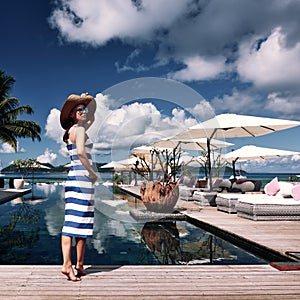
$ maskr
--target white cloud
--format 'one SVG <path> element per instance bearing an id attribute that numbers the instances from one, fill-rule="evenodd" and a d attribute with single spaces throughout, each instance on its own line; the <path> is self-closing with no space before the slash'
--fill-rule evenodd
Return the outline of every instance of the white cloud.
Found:
<path id="1" fill-rule="evenodd" d="M 174 135 L 196 123 L 195 119 L 186 116 L 183 110 L 177 109 L 172 110 L 171 116 L 164 115 L 151 103 L 141 103 L 135 102 L 116 109 L 110 108 L 114 100 L 101 94 L 96 95 L 97 108 L 95 115 L 95 122 L 87 132 L 94 144 L 94 154 L 105 154 L 109 153 L 115 149 L 130 149 L 136 145 L 147 144 L 158 138 L 167 137 Z M 52 109 L 47 119 L 46 130 L 46 136 L 58 142 L 61 146 L 59 153 L 66 157 L 67 155 L 65 143 L 62 140 L 63 130 L 58 130 L 59 122 L 59 117 L 60 111 L 56 109 Z M 44 157 L 48 159 L 54 159 L 50 155 L 50 151 L 45 150 Z"/>
<path id="2" fill-rule="evenodd" d="M 293 46 L 287 46 L 286 41 L 286 35 L 282 32 L 281 28 L 276 28 L 265 41 L 261 42 L 257 37 L 252 40 L 246 41 L 240 45 L 239 56 L 237 63 L 237 69 L 240 76 L 243 81 L 253 82 L 256 87 L 271 89 L 278 91 L 289 88 L 298 88 L 300 83 L 300 70 L 299 66 L 300 62 L 300 42 L 298 42 Z M 262 43 L 259 46 L 258 42 Z"/>
<path id="3" fill-rule="evenodd" d="M 300 109 L 299 105 L 300 95 L 292 95 L 281 93 L 272 93 L 268 95 L 265 106 L 269 111 L 282 115 L 283 117 L 292 119 L 297 118 L 297 117 L 300 113 Z"/>
<path id="4" fill-rule="evenodd" d="M 242 163 L 241 164 L 241 169 L 242 169 L 248 172 L 256 172 L 260 173 L 269 172 L 271 173 L 282 172 L 282 170 L 286 170 L 288 165 L 288 167 L 290 172 L 293 173 L 298 172 L 299 168 L 299 166 L 291 156 L 286 156 L 288 157 L 284 157 L 269 159 L 254 160 Z"/>
<path id="5" fill-rule="evenodd" d="M 226 94 L 221 97 L 215 97 L 211 100 L 211 104 L 218 113 L 227 112 L 238 113 L 243 114 L 250 114 L 256 112 L 264 106 L 263 98 L 260 95 L 251 93 L 252 92 L 248 90 L 240 91 L 236 89 L 233 89 L 231 94 Z"/>
<path id="6" fill-rule="evenodd" d="M 131 63 L 151 46 L 157 50 L 155 66 L 171 61 L 185 64 L 186 68 L 170 75 L 174 78 L 185 81 L 214 79 L 225 71 L 230 73 L 238 57 L 237 69 L 242 79 L 261 87 L 280 85 L 282 88 L 292 86 L 299 85 L 299 43 L 300 39 L 299 26 L 300 2 L 296 0 L 285 1 L 279 0 L 273 0 L 271 6 L 268 0 L 257 1 L 249 0 L 238 1 L 234 0 L 221 1 L 217 0 L 204 1 L 190 0 L 141 0 L 137 1 L 127 0 L 62 0 L 57 1 L 49 21 L 52 27 L 58 29 L 60 35 L 64 41 L 81 43 L 93 46 L 102 46 L 115 39 L 138 48 L 128 53 L 128 58 L 122 67 L 116 63 L 118 70 L 144 71 L 150 68 L 139 62 Z M 252 48 L 258 44 L 253 39 L 268 39 L 259 45 L 258 49 Z"/>
<path id="7" fill-rule="evenodd" d="M 208 101 L 204 100 L 201 101 L 192 108 L 188 108 L 188 110 L 199 122 L 204 121 L 211 118 L 215 116 L 215 112 L 213 107 L 212 106 Z"/>
<path id="8" fill-rule="evenodd" d="M 146 41 L 154 37 L 157 30 L 166 29 L 184 12 L 186 6 L 191 0 L 172 1 L 174 0 L 158 0 L 146 0 L 134 2 L 130 0 L 91 0 L 87 1 L 77 0 L 70 1 L 66 0 L 62 0 L 60 7 L 55 9 L 49 21 L 52 26 L 59 29 L 61 35 L 68 41 L 76 42 L 89 43 L 93 45 L 103 45 L 112 39 L 118 38 L 122 40 L 127 39 L 131 40 L 138 39 Z M 165 16 L 168 11 L 168 17 Z"/>
<path id="9" fill-rule="evenodd" d="M 60 144 L 63 142 L 62 139 L 62 138 L 64 131 L 61 126 L 60 123 L 60 110 L 53 108 L 48 115 L 45 127 L 46 132 L 45 135 Z"/>
<path id="10" fill-rule="evenodd" d="M 217 79 L 221 74 L 225 72 L 227 68 L 225 62 L 226 59 L 223 57 L 215 57 L 212 59 L 206 59 L 202 57 L 198 56 L 193 57 L 185 58 L 184 57 L 183 62 L 186 66 L 185 68 L 178 71 L 174 73 L 169 74 L 169 77 L 176 80 L 185 81 L 195 81 L 204 80 Z"/>
<path id="11" fill-rule="evenodd" d="M 16 153 L 14 149 L 8 144 L 7 143 L 3 143 L 1 146 L 0 150 L 0 154 L 1 153 L 5 154 Z M 20 153 L 26 152 L 26 151 L 23 147 L 19 148 L 19 142 L 17 142 L 17 152 Z"/>
<path id="12" fill-rule="evenodd" d="M 99 151 L 106 151 L 110 148 L 118 149 L 119 148 L 130 148 L 137 144 L 146 144 L 151 142 L 155 136 L 165 137 L 176 134 L 180 130 L 189 126 L 195 122 L 185 116 L 184 112 L 173 108 L 172 117 L 162 115 L 152 103 L 140 103 L 136 102 L 128 105 L 123 105 L 120 109 L 110 110 L 106 109 L 106 118 L 103 120 L 100 115 L 104 115 L 97 109 L 96 120 L 91 130 L 90 135 L 95 142 Z"/>
<path id="13" fill-rule="evenodd" d="M 52 152 L 47 148 L 43 154 L 38 156 L 37 159 L 40 163 L 53 163 L 57 157 L 57 154 Z"/>
<path id="14" fill-rule="evenodd" d="M 14 149 L 8 144 L 7 143 L 3 143 L 1 149 L 0 148 L 0 153 L 15 153 Z"/>

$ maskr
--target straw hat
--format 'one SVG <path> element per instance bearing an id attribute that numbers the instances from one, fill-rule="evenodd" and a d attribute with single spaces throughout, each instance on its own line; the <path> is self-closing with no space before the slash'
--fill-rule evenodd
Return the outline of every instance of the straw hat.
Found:
<path id="1" fill-rule="evenodd" d="M 88 116 L 88 120 L 95 112 L 96 108 L 96 102 L 94 98 L 86 93 L 82 93 L 84 94 L 78 95 L 72 94 L 68 97 L 61 110 L 60 119 L 60 121 L 62 128 L 67 129 L 73 124 L 73 120 L 70 116 L 71 112 L 73 108 L 80 104 L 82 104 L 89 108 Z"/>

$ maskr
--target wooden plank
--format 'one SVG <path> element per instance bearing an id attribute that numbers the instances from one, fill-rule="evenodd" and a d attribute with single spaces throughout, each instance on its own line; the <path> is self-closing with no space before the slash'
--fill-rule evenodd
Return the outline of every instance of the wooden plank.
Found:
<path id="1" fill-rule="evenodd" d="M 60 266 L 2 266 L 0 268 L 0 299 L 97 299 L 101 298 L 110 299 L 217 299 L 225 300 L 230 299 L 282 299 L 283 295 L 289 299 L 296 299 L 300 297 L 300 271 L 282 272 L 267 265 L 196 266 L 86 266 L 89 275 L 82 277 L 82 281 L 74 283 L 66 280 L 60 272 Z"/>
<path id="2" fill-rule="evenodd" d="M 3 204 L 19 197 L 21 197 L 27 194 L 31 193 L 31 189 L 0 189 L 0 204 Z"/>

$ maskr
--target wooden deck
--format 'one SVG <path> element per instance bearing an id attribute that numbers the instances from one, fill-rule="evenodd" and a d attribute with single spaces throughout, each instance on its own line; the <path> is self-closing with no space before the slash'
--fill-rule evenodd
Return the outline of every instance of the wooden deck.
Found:
<path id="1" fill-rule="evenodd" d="M 215 266 L 94 266 L 87 269 L 88 275 L 79 282 L 71 282 L 66 280 L 64 276 L 60 274 L 60 266 L 0 266 L 0 299 L 18 299 L 22 300 L 49 299 L 81 299 L 85 300 L 94 299 L 180 299 L 216 299 L 220 300 L 247 299 L 300 299 L 300 271 L 279 271 L 268 265 L 248 266 L 239 265 L 225 266 Z"/>
<path id="2" fill-rule="evenodd" d="M 216 299 L 220 300 L 249 299 L 300 299 L 300 270 L 290 271 L 281 271 L 267 264 L 265 265 L 230 265 L 140 266 L 86 266 L 88 274 L 79 282 L 69 282 L 60 272 L 61 266 L 24 266 L 0 265 L 0 299 L 66 299 L 145 299 Z M 286 251 L 300 252 L 300 221 L 262 221 L 258 222 L 240 218 L 236 216 L 217 211 L 216 207 L 199 207 L 198 203 L 181 201 L 177 204 L 188 217 L 214 230 L 227 235 L 260 247 L 265 250 L 274 252 L 284 256 Z"/>
<path id="3" fill-rule="evenodd" d="M 0 191 L 0 204 L 3 204 L 19 197 L 21 197 L 27 194 L 31 193 L 31 189 L 5 189 L 1 188 Z"/>

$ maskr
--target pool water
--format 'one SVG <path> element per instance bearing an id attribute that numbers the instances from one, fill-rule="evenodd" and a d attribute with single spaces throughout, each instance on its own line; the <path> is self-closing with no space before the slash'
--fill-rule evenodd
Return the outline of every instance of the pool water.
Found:
<path id="1" fill-rule="evenodd" d="M 157 222 L 139 223 L 130 217 L 129 211 L 135 204 L 116 198 L 109 189 L 102 185 L 97 185 L 95 193 L 95 212 L 94 235 L 92 239 L 88 239 L 85 257 L 85 264 L 102 265 L 144 265 L 167 264 L 266 264 L 266 261 L 215 236 L 204 230 L 184 221 L 170 222 Z M 64 186 L 60 184 L 40 184 L 34 185 L 34 197 L 28 195 L 0 205 L 0 264 L 62 264 L 62 259 L 60 241 L 60 235 L 64 219 Z M 75 253 L 73 248 L 73 261 L 75 261 Z"/>

